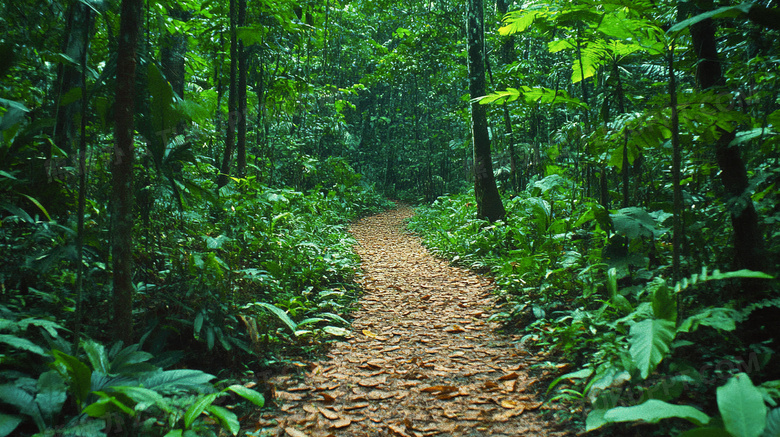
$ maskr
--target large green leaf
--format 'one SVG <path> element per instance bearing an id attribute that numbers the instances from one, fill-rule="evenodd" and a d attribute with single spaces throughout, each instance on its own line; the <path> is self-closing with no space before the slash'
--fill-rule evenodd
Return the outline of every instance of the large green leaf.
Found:
<path id="1" fill-rule="evenodd" d="M 92 366 L 93 370 L 106 374 L 110 374 L 110 362 L 104 346 L 91 340 L 89 341 L 85 341 L 82 345 Z"/>
<path id="2" fill-rule="evenodd" d="M 687 318 L 683 321 L 678 329 L 678 332 L 692 332 L 698 329 L 699 325 L 709 326 L 716 329 L 724 331 L 734 331 L 736 328 L 736 323 L 738 312 L 735 310 L 727 308 L 708 308 Z"/>
<path id="3" fill-rule="evenodd" d="M 38 427 L 40 429 L 44 429 L 46 425 L 43 418 L 34 401 L 34 396 L 20 388 L 10 384 L 0 385 L 0 398 L 2 402 L 16 407 L 20 413 L 31 417 Z"/>
<path id="4" fill-rule="evenodd" d="M 672 34 L 681 31 L 694 24 L 709 18 L 720 18 L 733 17 L 749 13 L 750 9 L 753 5 L 753 2 L 744 2 L 744 3 L 734 6 L 723 7 L 702 13 L 688 19 L 682 21 L 669 28 L 666 34 Z"/>
<path id="5" fill-rule="evenodd" d="M 227 430 L 233 435 L 237 435 L 240 428 L 240 424 L 236 415 L 232 412 L 223 407 L 211 405 L 206 409 L 212 416 L 216 418 L 222 427 Z"/>
<path id="6" fill-rule="evenodd" d="M 20 416 L 0 413 L 0 437 L 5 437 L 11 434 L 16 428 L 24 419 Z"/>
<path id="7" fill-rule="evenodd" d="M 767 414 L 766 422 L 766 426 L 763 433 L 762 432 L 762 437 L 780 437 L 780 408 L 775 408 Z"/>
<path id="8" fill-rule="evenodd" d="M 60 412 L 67 398 L 67 388 L 60 374 L 54 370 L 50 370 L 41 374 L 37 380 L 36 387 L 38 392 L 35 398 L 35 402 L 40 413 L 48 422 L 53 423 L 54 419 Z"/>
<path id="9" fill-rule="evenodd" d="M 45 351 L 39 346 L 29 340 L 13 335 L 4 334 L 0 334 L 0 343 L 4 343 L 14 348 L 34 353 L 38 355 L 45 355 Z"/>
<path id="10" fill-rule="evenodd" d="M 297 330 L 297 325 L 289 316 L 285 311 L 278 307 L 272 304 L 263 302 L 256 302 L 249 305 L 264 308 L 269 311 L 273 314 L 286 325 L 288 326 L 293 333 Z"/>
<path id="11" fill-rule="evenodd" d="M 657 228 L 655 219 L 643 209 L 638 207 L 629 207 L 618 210 L 616 214 L 610 214 L 616 231 L 625 235 L 630 239 L 634 239 L 640 237 L 657 237 L 669 230 L 665 228 Z"/>
<path id="12" fill-rule="evenodd" d="M 710 416 L 691 406 L 671 404 L 659 400 L 651 399 L 639 405 L 628 407 L 618 407 L 611 409 L 604 414 L 604 419 L 609 422 L 625 422 L 642 421 L 650 423 L 656 423 L 663 419 L 676 418 L 681 418 L 689 421 L 699 426 L 706 425 L 710 420 Z"/>
<path id="13" fill-rule="evenodd" d="M 216 377 L 212 375 L 199 370 L 189 369 L 175 369 L 177 370 L 159 371 L 142 379 L 142 382 L 146 388 L 155 390 L 161 393 L 184 391 L 197 391 L 211 387 L 210 381 Z"/>
<path id="14" fill-rule="evenodd" d="M 719 410 L 723 419 L 725 428 L 733 437 L 756 437 L 760 436 L 766 425 L 767 408 L 764 402 L 761 392 L 754 385 L 746 373 L 739 373 L 728 380 L 725 385 L 717 388 L 717 401 Z"/>
<path id="15" fill-rule="evenodd" d="M 669 351 L 676 332 L 674 323 L 668 320 L 658 319 L 648 319 L 637 323 L 631 327 L 629 339 L 630 347 L 629 352 L 638 368 L 643 379 L 647 378 L 649 375 L 664 358 Z"/>
<path id="16" fill-rule="evenodd" d="M 198 397 L 195 401 L 187 410 L 184 415 L 184 424 L 185 428 L 189 428 L 197 417 L 201 415 L 206 408 L 210 406 L 219 395 L 220 394 L 214 393 L 215 394 L 202 395 Z"/>
<path id="17" fill-rule="evenodd" d="M 69 381 L 71 390 L 74 394 L 79 405 L 85 401 L 91 389 L 91 382 L 92 370 L 85 364 L 76 358 L 58 350 L 54 350 L 55 361 L 52 365 L 62 374 L 63 370 Z"/>
<path id="18" fill-rule="evenodd" d="M 237 385 L 230 385 L 227 389 L 239 395 L 248 400 L 254 404 L 259 407 L 263 407 L 265 400 L 262 394 L 254 390 L 248 388 L 241 385 L 235 384 Z"/>

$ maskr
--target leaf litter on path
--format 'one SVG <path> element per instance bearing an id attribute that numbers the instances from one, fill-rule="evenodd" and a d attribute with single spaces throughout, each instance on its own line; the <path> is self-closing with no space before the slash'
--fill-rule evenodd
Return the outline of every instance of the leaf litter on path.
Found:
<path id="1" fill-rule="evenodd" d="M 355 248 L 362 261 L 362 274 L 358 280 L 365 292 L 361 300 L 361 309 L 355 312 L 352 333 L 344 342 L 335 343 L 324 361 L 312 363 L 302 382 L 288 376 L 272 379 L 277 394 L 274 400 L 281 407 L 276 419 L 278 427 L 275 435 L 322 437 L 333 436 L 563 436 L 567 433 L 541 419 L 536 413 L 543 405 L 525 391 L 536 381 L 525 369 L 543 359 L 517 348 L 510 338 L 496 334 L 497 325 L 487 321 L 493 300 L 491 280 L 430 256 L 417 237 L 404 231 L 404 221 L 414 213 L 410 207 L 403 207 L 359 220 L 350 230 L 360 244 Z"/>

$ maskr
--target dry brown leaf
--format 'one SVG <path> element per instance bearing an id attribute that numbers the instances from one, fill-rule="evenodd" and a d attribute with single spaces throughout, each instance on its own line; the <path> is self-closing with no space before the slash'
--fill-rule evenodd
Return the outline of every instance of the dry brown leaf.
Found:
<path id="1" fill-rule="evenodd" d="M 287 427 L 283 430 L 291 437 L 310 437 L 305 433 L 301 431 L 291 427 Z"/>
<path id="2" fill-rule="evenodd" d="M 507 380 L 516 379 L 519 375 L 515 372 L 513 372 L 502 376 L 498 378 L 499 381 L 503 381 Z"/>
<path id="3" fill-rule="evenodd" d="M 445 332 L 450 333 L 461 333 L 466 331 L 464 328 L 458 325 L 452 325 L 444 329 Z"/>
<path id="4" fill-rule="evenodd" d="M 340 417 L 335 411 L 320 407 L 317 407 L 318 411 L 325 417 L 330 420 L 336 420 Z"/>
<path id="5" fill-rule="evenodd" d="M 356 382 L 357 384 L 363 387 L 376 387 L 385 383 L 387 379 L 387 376 L 383 376 L 379 377 L 375 377 L 362 379 Z"/>
<path id="6" fill-rule="evenodd" d="M 434 396 L 439 400 L 447 400 L 455 398 L 461 396 L 466 396 L 469 394 L 467 393 L 456 392 L 454 393 L 448 393 Z"/>
<path id="7" fill-rule="evenodd" d="M 365 336 L 372 338 L 377 338 L 377 334 L 374 333 L 367 329 L 363 329 L 362 332 Z"/>
<path id="8" fill-rule="evenodd" d="M 436 385 L 438 386 L 433 386 L 421 389 L 421 392 L 432 393 L 450 393 L 448 392 L 458 391 L 457 387 L 452 386 Z"/>
<path id="9" fill-rule="evenodd" d="M 332 427 L 338 429 L 344 428 L 350 425 L 352 422 L 350 419 L 346 418 L 342 418 L 337 420 L 332 423 Z"/>
<path id="10" fill-rule="evenodd" d="M 487 390 L 492 390 L 497 388 L 498 386 L 499 385 L 494 382 L 490 381 L 487 381 L 483 386 L 484 389 Z"/>
<path id="11" fill-rule="evenodd" d="M 317 407 L 313 405 L 309 404 L 304 404 L 302 408 L 303 408 L 303 410 L 309 413 L 317 413 L 318 411 Z"/>
<path id="12" fill-rule="evenodd" d="M 392 397 L 396 395 L 394 394 L 396 393 L 379 390 L 372 390 L 366 395 L 369 400 L 384 400 Z"/>
<path id="13" fill-rule="evenodd" d="M 284 401 L 299 401 L 303 399 L 304 395 L 296 393 L 291 393 L 284 391 L 276 390 L 275 394 L 275 398 Z"/>
<path id="14" fill-rule="evenodd" d="M 366 407 L 369 406 L 369 402 L 358 402 L 358 403 L 350 405 L 344 406 L 343 409 L 346 410 L 352 410 L 361 409 Z"/>
<path id="15" fill-rule="evenodd" d="M 335 401 L 336 399 L 335 397 L 327 393 L 322 392 L 322 393 L 319 394 L 323 397 L 323 402 L 327 403 L 331 403 Z"/>
<path id="16" fill-rule="evenodd" d="M 404 429 L 399 426 L 395 425 L 388 425 L 388 428 L 397 435 L 403 437 L 408 437 L 410 436 L 406 433 Z"/>

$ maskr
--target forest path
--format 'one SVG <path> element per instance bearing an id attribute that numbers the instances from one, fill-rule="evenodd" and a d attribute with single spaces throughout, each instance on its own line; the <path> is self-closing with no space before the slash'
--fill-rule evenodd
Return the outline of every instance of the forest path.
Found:
<path id="1" fill-rule="evenodd" d="M 351 336 L 344 342 L 335 343 L 324 361 L 313 363 L 303 380 L 287 375 L 271 380 L 276 388 L 275 403 L 280 406 L 277 435 L 302 436 L 535 436 L 566 435 L 559 425 L 544 423 L 538 415 L 541 403 L 529 386 L 537 380 L 524 370 L 539 359 L 520 350 L 507 338 L 494 333 L 495 324 L 487 322 L 493 303 L 490 280 L 435 258 L 422 246 L 419 238 L 404 231 L 404 220 L 413 214 L 411 207 L 402 207 L 360 220 L 350 230 L 360 244 L 356 249 L 362 260 L 363 273 L 359 281 L 365 289 L 360 309 L 355 312 Z"/>

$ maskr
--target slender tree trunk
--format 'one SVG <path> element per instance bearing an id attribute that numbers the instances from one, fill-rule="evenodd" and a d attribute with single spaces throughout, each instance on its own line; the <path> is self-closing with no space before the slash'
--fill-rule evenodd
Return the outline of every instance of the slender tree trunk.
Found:
<path id="1" fill-rule="evenodd" d="M 730 212 L 735 240 L 735 252 L 734 257 L 735 267 L 760 271 L 764 269 L 762 236 L 758 226 L 758 215 L 751 199 L 746 193 L 749 183 L 746 168 L 738 146 L 729 146 L 737 131 L 728 132 L 718 127 L 720 135 L 714 146 L 717 163 L 721 170 L 721 179 L 728 196 L 736 201 Z M 724 85 L 725 81 L 722 75 L 715 37 L 716 24 L 709 18 L 690 26 L 694 49 L 699 60 L 697 64 L 696 77 L 699 87 L 704 90 Z"/>
<path id="2" fill-rule="evenodd" d="M 682 188 L 680 183 L 681 179 L 681 151 L 679 137 L 679 118 L 677 105 L 676 84 L 676 75 L 674 69 L 674 52 L 673 47 L 669 51 L 668 65 L 669 71 L 669 88 L 671 112 L 671 122 L 672 162 L 673 196 L 673 246 L 672 279 L 675 283 L 681 279 L 681 255 L 683 235 L 682 222 L 683 207 Z"/>
<path id="3" fill-rule="evenodd" d="M 220 167 L 220 172 L 217 179 L 217 187 L 220 188 L 228 184 L 229 179 L 230 167 L 234 151 L 237 120 L 241 116 L 238 112 L 237 103 L 237 88 L 238 48 L 236 18 L 236 0 L 230 0 L 230 75 L 228 110 L 228 123 L 225 141 L 224 152 L 222 163 Z"/>
<path id="4" fill-rule="evenodd" d="M 509 108 L 506 102 L 503 106 L 504 124 L 508 148 L 510 153 L 510 178 L 512 189 L 516 192 L 520 189 L 518 182 L 518 170 L 514 139 Z M 508 65 L 514 62 L 516 58 L 515 53 L 514 37 L 510 35 L 503 38 L 501 43 L 499 56 L 503 65 Z M 508 11 L 509 0 L 496 0 L 496 10 L 499 16 L 500 21 Z M 500 88 L 507 88 L 508 84 L 501 84 Z"/>
<path id="5" fill-rule="evenodd" d="M 484 19 L 483 0 L 469 0 L 467 15 L 467 33 L 469 89 L 471 100 L 471 124 L 473 147 L 475 182 L 475 195 L 479 217 L 494 221 L 504 218 L 505 212 L 494 178 L 486 112 L 486 107 L 473 100 L 478 97 L 485 96 L 485 76 Z"/>
<path id="6" fill-rule="evenodd" d="M 67 152 L 72 152 L 77 133 L 76 117 L 80 109 L 80 100 L 71 98 L 71 92 L 78 90 L 81 85 L 81 74 L 76 66 L 60 62 L 58 69 L 58 91 L 55 124 L 53 136 L 54 144 L 59 148 Z M 76 1 L 71 4 L 67 11 L 67 25 L 61 51 L 70 58 L 76 61 L 80 61 L 88 49 L 93 26 L 89 7 L 84 3 Z M 50 146 L 46 152 L 47 158 L 51 158 Z M 82 99 L 86 96 L 82 94 Z"/>
<path id="7" fill-rule="evenodd" d="M 88 96 L 86 82 L 87 64 L 90 34 L 92 26 L 91 10 L 87 10 L 87 19 L 90 25 L 83 27 L 83 41 L 84 45 L 80 61 L 81 65 L 81 91 L 82 95 L 81 104 L 81 121 L 79 141 L 78 168 L 79 186 L 77 205 L 77 219 L 76 260 L 77 264 L 75 289 L 76 293 L 76 306 L 74 326 L 74 345 L 79 345 L 83 316 L 83 278 L 84 274 L 83 257 L 84 235 L 84 219 L 86 199 L 87 175 L 86 157 L 87 151 L 86 131 L 88 107 Z"/>
<path id="8" fill-rule="evenodd" d="M 247 122 L 247 84 L 248 64 L 247 53 L 243 41 L 239 40 L 237 49 L 238 53 L 238 67 L 239 71 L 238 84 L 238 119 L 237 152 L 237 175 L 244 178 L 246 171 L 246 144 Z M 244 26 L 246 21 L 247 0 L 239 0 L 238 21 L 238 26 Z"/>
<path id="9" fill-rule="evenodd" d="M 116 338 L 130 344 L 133 337 L 132 309 L 133 305 L 132 267 L 133 191 L 132 181 L 134 156 L 133 143 L 135 96 L 136 50 L 139 34 L 142 0 L 122 0 L 119 44 L 118 48 L 115 111 L 115 154 L 112 166 L 113 187 L 112 230 L 113 288 L 113 320 Z"/>
<path id="10" fill-rule="evenodd" d="M 622 149 L 622 190 L 623 194 L 622 207 L 626 208 L 630 206 L 630 176 L 631 172 L 628 153 L 628 132 L 624 130 Z M 626 112 L 625 107 L 624 96 L 618 63 L 616 59 L 613 64 L 613 71 L 616 81 L 616 89 L 618 109 L 618 114 L 622 114 Z"/>

